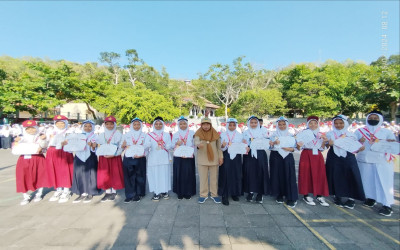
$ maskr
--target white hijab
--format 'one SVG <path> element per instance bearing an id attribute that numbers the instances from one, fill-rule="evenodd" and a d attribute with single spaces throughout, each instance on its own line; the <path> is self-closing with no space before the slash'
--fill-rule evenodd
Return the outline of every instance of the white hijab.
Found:
<path id="1" fill-rule="evenodd" d="M 139 118 L 134 118 L 131 122 L 130 127 L 130 131 L 126 134 L 129 135 L 130 135 L 134 137 L 135 138 L 137 137 L 142 133 L 143 123 Z M 140 128 L 137 132 L 133 127 L 134 122 L 136 122 L 136 121 L 140 123 Z"/>
<path id="2" fill-rule="evenodd" d="M 23 129 L 23 142 L 28 143 L 34 143 L 37 138 L 38 135 L 39 137 L 39 130 L 37 126 L 30 126 Z M 27 133 L 26 129 L 30 127 L 32 127 L 36 129 L 35 135 L 34 133 L 33 135 L 28 133 Z"/>
<path id="3" fill-rule="evenodd" d="M 338 138 L 343 135 L 349 136 L 353 136 L 352 135 L 348 130 L 349 125 L 347 116 L 343 115 L 338 115 L 332 119 L 333 126 L 332 127 L 332 134 L 335 134 L 331 138 L 334 142 L 336 139 L 337 136 Z M 333 148 L 334 153 L 338 156 L 341 157 L 346 157 L 347 155 L 347 151 L 338 147 L 334 145 Z M 334 125 L 335 120 L 336 120 L 339 119 L 343 121 L 344 123 L 344 125 L 343 129 L 338 130 Z"/>
<path id="4" fill-rule="evenodd" d="M 276 131 L 275 133 L 277 137 L 286 136 L 290 135 L 289 134 L 288 129 L 289 131 L 289 124 L 287 119 L 283 116 L 281 116 L 281 118 L 280 116 L 276 122 Z M 279 127 L 279 123 L 280 121 L 284 121 L 286 124 L 286 129 L 284 130 L 280 130 Z"/>
<path id="5" fill-rule="evenodd" d="M 380 128 L 382 126 L 383 122 L 383 116 L 377 113 L 369 113 L 366 118 L 366 126 L 371 133 L 374 133 L 376 129 Z M 377 125 L 373 126 L 369 124 L 368 123 L 368 119 L 370 115 L 377 115 L 379 118 L 379 123 Z"/>
<path id="6" fill-rule="evenodd" d="M 153 132 L 157 134 L 158 136 L 162 136 L 164 131 L 165 125 L 164 121 L 160 120 L 162 119 L 157 119 L 155 120 L 154 121 L 152 125 L 153 131 Z M 155 123 L 158 121 L 162 122 L 163 125 L 161 129 L 160 130 L 156 130 L 155 127 Z"/>
<path id="7" fill-rule="evenodd" d="M 261 130 L 259 121 L 257 117 L 253 116 L 252 116 L 248 119 L 247 124 L 247 128 L 249 128 L 245 131 L 248 133 L 249 137 L 258 138 L 263 138 L 263 135 Z M 257 121 L 257 126 L 256 128 L 252 128 L 250 125 L 250 121 L 253 119 L 256 119 Z"/>
<path id="8" fill-rule="evenodd" d="M 83 122 L 81 128 L 83 132 L 84 133 L 81 133 L 86 135 L 86 143 L 91 142 L 95 142 L 95 134 L 93 133 L 95 129 L 95 124 L 93 121 L 89 120 Z M 87 145 L 83 151 L 79 151 L 75 152 L 75 154 L 81 161 L 86 162 L 86 161 L 90 156 L 91 152 L 91 148 Z M 91 124 L 92 129 L 91 130 L 90 132 L 86 132 L 84 129 L 84 125 L 88 123 Z"/>

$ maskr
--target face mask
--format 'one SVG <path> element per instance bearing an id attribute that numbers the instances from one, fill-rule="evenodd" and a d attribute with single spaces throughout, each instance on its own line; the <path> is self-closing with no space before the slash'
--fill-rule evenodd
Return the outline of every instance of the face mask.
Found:
<path id="1" fill-rule="evenodd" d="M 378 125 L 379 121 L 380 120 L 367 120 L 367 123 L 372 126 L 374 126 Z"/>

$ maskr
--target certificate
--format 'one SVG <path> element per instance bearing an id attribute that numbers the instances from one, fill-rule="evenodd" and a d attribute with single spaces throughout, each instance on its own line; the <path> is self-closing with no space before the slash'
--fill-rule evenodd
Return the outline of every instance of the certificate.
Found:
<path id="1" fill-rule="evenodd" d="M 31 143 L 16 143 L 14 147 L 12 149 L 12 154 L 17 155 L 29 155 L 38 154 L 39 148 L 39 144 Z"/>
<path id="2" fill-rule="evenodd" d="M 304 142 L 302 143 L 306 144 L 310 142 L 316 138 L 314 134 L 311 130 L 307 129 L 305 130 L 304 130 L 298 134 L 297 133 L 296 138 L 297 142 Z"/>
<path id="3" fill-rule="evenodd" d="M 251 150 L 268 150 L 270 146 L 269 144 L 270 140 L 269 139 L 261 138 L 257 138 L 252 141 L 251 142 L 250 146 Z"/>
<path id="4" fill-rule="evenodd" d="M 176 157 L 180 157 L 191 158 L 193 157 L 194 149 L 193 147 L 185 146 L 178 146 L 174 151 L 173 155 Z"/>
<path id="5" fill-rule="evenodd" d="M 141 145 L 132 145 L 128 147 L 125 152 L 125 157 L 126 157 L 143 156 L 144 154 L 144 147 Z"/>
<path id="6" fill-rule="evenodd" d="M 294 137 L 290 136 L 281 136 L 283 137 L 279 137 L 278 139 L 280 143 L 277 145 L 275 145 L 275 147 L 280 148 L 291 148 L 296 147 L 296 142 Z"/>
<path id="7" fill-rule="evenodd" d="M 68 152 L 72 152 L 83 151 L 87 145 L 86 140 L 86 135 L 82 134 L 71 134 L 67 135 L 66 139 L 68 142 L 68 144 L 63 147 L 63 150 Z"/>
<path id="8" fill-rule="evenodd" d="M 398 155 L 400 150 L 400 143 L 396 142 L 390 142 L 382 140 L 378 140 L 380 141 L 376 142 L 371 145 L 371 151 L 379 152 L 384 153 L 388 153 L 396 155 Z"/>
<path id="9" fill-rule="evenodd" d="M 117 146 L 113 144 L 101 144 L 97 150 L 96 151 L 96 155 L 101 156 L 114 156 L 116 151 L 117 151 Z"/>
<path id="10" fill-rule="evenodd" d="M 235 155 L 242 154 L 246 154 L 247 150 L 247 144 L 243 143 L 232 143 L 228 148 L 228 152 L 230 156 L 230 159 L 232 160 L 237 156 Z"/>
<path id="11" fill-rule="evenodd" d="M 340 138 L 334 141 L 334 145 L 340 148 L 352 153 L 356 152 L 363 146 L 360 142 L 355 139 L 351 137 L 343 137 L 345 138 Z"/>

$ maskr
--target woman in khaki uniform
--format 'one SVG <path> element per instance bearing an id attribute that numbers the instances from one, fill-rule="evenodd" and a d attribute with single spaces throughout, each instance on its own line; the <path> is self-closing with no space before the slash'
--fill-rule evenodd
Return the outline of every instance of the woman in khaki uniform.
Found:
<path id="1" fill-rule="evenodd" d="M 219 167 L 223 162 L 223 154 L 221 148 L 221 142 L 220 137 L 217 131 L 212 127 L 211 121 L 208 117 L 201 119 L 201 126 L 195 134 L 194 144 L 198 147 L 197 156 L 198 168 L 200 187 L 200 196 L 198 200 L 199 203 L 204 203 L 207 198 L 209 193 L 211 193 L 211 199 L 216 203 L 221 203 L 221 199 L 219 198 L 217 193 L 218 189 L 218 175 Z M 208 174 L 210 179 L 208 183 Z"/>

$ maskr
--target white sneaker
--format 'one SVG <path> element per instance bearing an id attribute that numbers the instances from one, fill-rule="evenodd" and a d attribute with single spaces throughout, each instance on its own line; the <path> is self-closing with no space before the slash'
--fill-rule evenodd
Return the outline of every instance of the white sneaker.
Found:
<path id="1" fill-rule="evenodd" d="M 320 204 L 321 205 L 325 207 L 329 207 L 329 204 L 325 201 L 324 197 L 317 197 L 316 199 Z"/>
<path id="2" fill-rule="evenodd" d="M 21 206 L 27 205 L 30 201 L 30 197 L 25 197 L 20 203 Z"/>
<path id="3" fill-rule="evenodd" d="M 53 195 L 53 196 L 48 200 L 52 202 L 55 201 L 59 200 L 60 196 L 62 195 L 62 191 L 56 191 Z"/>
<path id="4" fill-rule="evenodd" d="M 70 192 L 63 192 L 58 201 L 58 203 L 63 203 L 67 202 L 70 198 L 71 197 Z"/>
<path id="5" fill-rule="evenodd" d="M 314 198 L 309 197 L 308 195 L 307 197 L 303 197 L 303 199 L 306 203 L 306 204 L 310 205 L 315 206 L 316 204 L 313 199 Z"/>
<path id="6" fill-rule="evenodd" d="M 36 194 L 34 200 L 32 201 L 37 202 L 38 202 L 42 200 L 42 194 Z"/>

